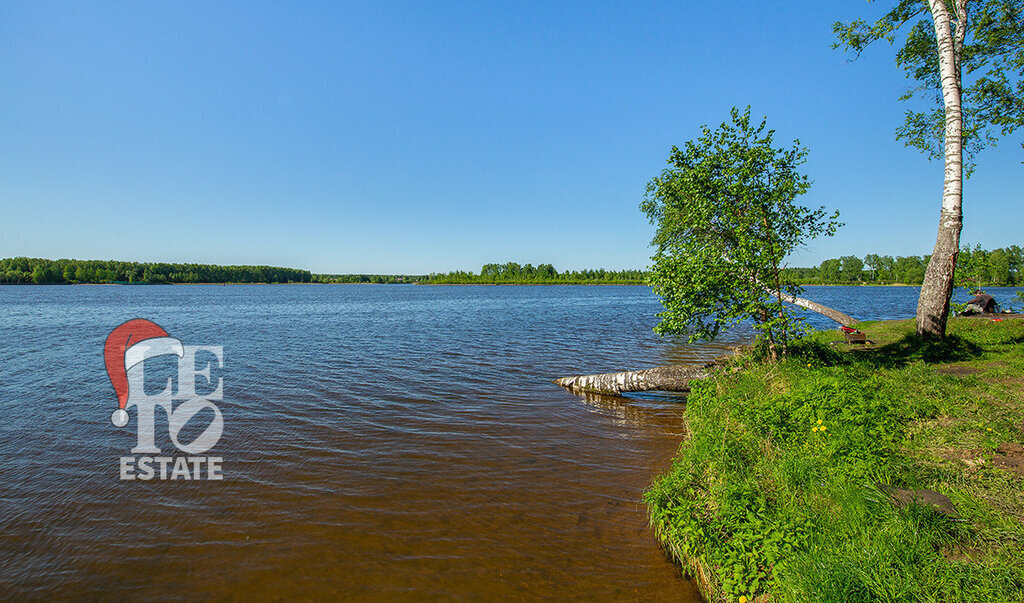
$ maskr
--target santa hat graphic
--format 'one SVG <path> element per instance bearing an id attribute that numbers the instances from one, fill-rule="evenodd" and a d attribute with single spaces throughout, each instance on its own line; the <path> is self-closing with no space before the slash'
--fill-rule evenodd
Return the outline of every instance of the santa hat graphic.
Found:
<path id="1" fill-rule="evenodd" d="M 104 358 L 108 375 L 118 398 L 119 408 L 112 413 L 111 420 L 116 427 L 123 427 L 128 424 L 129 416 L 125 409 L 129 396 L 129 388 L 127 370 L 151 356 L 173 353 L 180 357 L 185 354 L 180 340 L 169 337 L 166 331 L 158 325 L 146 319 L 132 319 L 118 326 L 108 335 L 104 347 Z"/>

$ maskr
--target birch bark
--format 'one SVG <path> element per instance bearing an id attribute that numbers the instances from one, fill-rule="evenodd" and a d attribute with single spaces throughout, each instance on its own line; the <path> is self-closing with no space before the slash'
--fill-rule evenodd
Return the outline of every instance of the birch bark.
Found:
<path id="1" fill-rule="evenodd" d="M 795 297 L 779 291 L 773 291 L 769 290 L 769 294 L 777 296 L 780 300 L 815 312 L 833 320 L 841 325 L 850 326 L 858 321 L 843 313 L 831 308 L 804 298 Z"/>
<path id="2" fill-rule="evenodd" d="M 706 378 L 709 374 L 708 369 L 712 364 L 706 365 L 672 365 L 643 370 L 568 377 L 557 379 L 555 383 L 572 391 L 616 395 L 627 392 L 654 390 L 673 391 L 689 391 L 690 380 Z"/>
<path id="3" fill-rule="evenodd" d="M 925 337 L 944 338 L 949 309 L 962 223 L 963 148 L 962 143 L 962 93 L 960 67 L 961 54 L 966 27 L 966 0 L 953 3 L 957 18 L 955 36 L 951 17 L 946 0 L 929 0 L 929 6 L 933 19 L 939 57 L 940 78 L 945 112 L 944 167 L 944 181 L 941 212 L 936 242 L 926 271 L 919 298 L 916 319 L 917 332 Z"/>

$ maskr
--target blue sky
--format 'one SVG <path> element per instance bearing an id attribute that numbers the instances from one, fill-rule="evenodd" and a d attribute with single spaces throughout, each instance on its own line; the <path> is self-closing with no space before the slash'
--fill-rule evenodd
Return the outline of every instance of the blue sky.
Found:
<path id="1" fill-rule="evenodd" d="M 646 182 L 663 168 L 671 146 L 696 137 L 702 124 L 721 124 L 731 107 L 751 105 L 754 115 L 766 115 L 780 142 L 797 138 L 812 151 L 804 170 L 815 182 L 803 203 L 839 209 L 846 224 L 835 238 L 815 240 L 790 259 L 791 265 L 810 265 L 841 254 L 929 254 L 935 240 L 943 167 L 894 139 L 905 108 L 897 99 L 907 84 L 888 45 L 871 48 L 855 63 L 832 47 L 832 22 L 876 15 L 881 7 L 859 2 L 620 2 L 378 2 L 58 3 L 0 3 L 0 256 L 283 265 L 321 272 L 420 273 L 478 269 L 486 262 L 553 263 L 558 269 L 646 267 L 652 228 L 638 209 Z M 990 248 L 1024 243 L 1020 134 L 981 154 L 976 174 L 966 183 L 964 241 Z"/>

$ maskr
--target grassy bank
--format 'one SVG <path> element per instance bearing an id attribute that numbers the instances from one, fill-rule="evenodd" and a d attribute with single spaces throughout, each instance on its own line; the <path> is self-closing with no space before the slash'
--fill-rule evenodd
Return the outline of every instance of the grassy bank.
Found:
<path id="1" fill-rule="evenodd" d="M 697 577 L 710 601 L 1024 601 L 1024 457 L 1018 444 L 1024 443 L 1024 320 L 993 321 L 961 318 L 951 320 L 947 344 L 930 344 L 914 338 L 912 320 L 858 324 L 876 344 L 854 351 L 833 332 L 818 333 L 790 359 L 772 367 L 745 356 L 693 389 L 685 410 L 690 432 L 669 472 L 657 480 L 646 494 L 653 525 L 669 551 Z M 893 487 L 906 490 L 930 489 L 950 498 L 956 514 L 941 514 L 925 503 L 895 504 Z"/>

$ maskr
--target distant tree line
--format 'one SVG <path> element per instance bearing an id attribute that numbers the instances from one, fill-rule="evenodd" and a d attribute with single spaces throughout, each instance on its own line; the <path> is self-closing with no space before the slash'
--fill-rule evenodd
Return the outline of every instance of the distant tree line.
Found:
<path id="1" fill-rule="evenodd" d="M 643 284 L 645 272 L 641 270 L 622 270 L 616 271 L 601 269 L 594 269 L 558 272 L 551 264 L 541 264 L 536 267 L 529 263 L 524 265 L 512 262 L 501 264 L 487 264 L 482 267 L 479 274 L 463 271 L 455 271 L 444 274 L 432 273 L 424 281 L 429 284 Z"/>
<path id="2" fill-rule="evenodd" d="M 514 262 L 485 264 L 478 274 L 471 271 L 457 271 L 424 275 L 349 274 L 313 274 L 305 270 L 266 266 L 227 266 L 199 264 L 131 262 L 108 260 L 47 259 L 19 257 L 0 259 L 0 284 L 149 283 L 311 283 L 426 284 L 643 284 L 646 272 L 642 270 L 617 270 L 594 269 L 558 272 L 551 264 L 523 265 Z M 894 284 L 921 285 L 929 256 L 883 256 L 869 254 L 862 259 L 851 255 L 826 260 L 816 267 L 784 268 L 783 276 L 800 285 L 829 284 Z M 955 278 L 957 286 L 1024 286 L 1024 251 L 1017 245 L 988 251 L 976 245 L 973 249 L 966 245 L 959 253 Z"/>
<path id="3" fill-rule="evenodd" d="M 19 257 L 0 260 L 0 283 L 21 284 L 123 283 L 127 284 L 202 283 L 310 283 L 313 277 L 309 271 L 289 268 L 265 266 L 226 266 L 198 264 L 131 262 L 108 260 L 47 259 Z"/>
<path id="4" fill-rule="evenodd" d="M 785 268 L 784 273 L 798 284 L 892 284 L 921 285 L 930 256 L 895 257 L 886 255 L 868 254 L 862 259 L 851 255 L 825 260 L 818 267 L 802 268 Z M 968 246 L 963 247 L 959 253 L 955 275 L 955 285 L 963 287 L 1007 286 L 1024 286 L 1024 251 L 1017 245 L 988 251 L 977 245 L 972 249 Z"/>
<path id="5" fill-rule="evenodd" d="M 315 283 L 338 284 L 351 284 L 356 283 L 379 284 L 403 284 L 424 282 L 428 279 L 428 275 L 398 275 L 376 274 L 314 274 L 311 281 Z"/>

